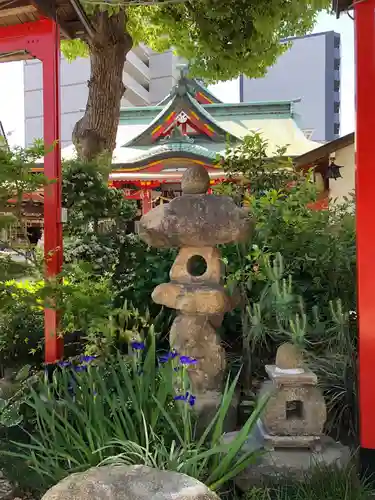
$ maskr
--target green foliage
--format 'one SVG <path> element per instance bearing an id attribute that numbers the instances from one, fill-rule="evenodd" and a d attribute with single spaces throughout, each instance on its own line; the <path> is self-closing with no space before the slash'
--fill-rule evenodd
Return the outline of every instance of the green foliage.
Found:
<path id="1" fill-rule="evenodd" d="M 51 382 L 45 378 L 30 388 L 25 403 L 36 416 L 34 431 L 30 434 L 30 443 L 18 443 L 19 451 L 7 453 L 27 460 L 31 468 L 37 472 L 46 486 L 55 483 L 70 473 L 85 470 L 91 466 L 108 463 L 146 464 L 169 470 L 184 472 L 206 482 L 212 489 L 216 489 L 231 479 L 254 459 L 254 452 L 238 453 L 255 424 L 266 401 L 260 403 L 232 443 L 223 443 L 223 424 L 234 394 L 238 378 L 228 381 L 217 413 L 202 435 L 198 436 L 195 430 L 194 396 L 190 396 L 185 400 L 175 400 L 176 390 L 181 390 L 181 395 L 191 394 L 186 365 L 179 362 L 179 357 L 174 354 L 157 362 L 155 339 L 152 329 L 147 339 L 147 349 L 143 352 L 143 344 L 136 344 L 126 359 L 118 355 L 103 361 L 84 358 L 78 366 L 65 367 L 55 372 Z"/>
<path id="2" fill-rule="evenodd" d="M 292 276 L 285 274 L 282 256 L 278 254 L 272 265 L 268 256 L 258 261 L 259 268 L 257 272 L 263 275 L 261 291 L 259 282 L 254 282 L 255 286 L 253 290 L 250 285 L 242 314 L 243 339 L 242 348 L 243 362 L 247 364 L 248 377 L 261 378 L 265 364 L 273 363 L 277 347 L 284 342 L 293 342 L 303 350 L 307 364 L 318 376 L 319 383 L 325 395 L 328 409 L 327 431 L 336 438 L 354 441 L 358 438 L 357 361 L 358 344 L 357 339 L 356 317 L 344 308 L 340 297 L 327 303 L 328 313 L 315 305 L 310 310 L 305 304 L 303 298 L 296 290 Z"/>
<path id="3" fill-rule="evenodd" d="M 76 331 L 87 333 L 92 326 L 98 322 L 102 322 L 104 318 L 108 318 L 112 309 L 112 291 L 110 285 L 110 275 L 108 274 L 101 276 L 95 276 L 89 263 L 81 262 L 64 267 L 62 283 L 57 285 L 57 306 L 62 313 L 62 330 L 64 335 Z"/>
<path id="4" fill-rule="evenodd" d="M 316 468 L 312 474 L 306 476 L 305 480 L 300 482 L 283 486 L 278 485 L 274 487 L 256 488 L 249 490 L 245 495 L 245 500 L 346 500 L 370 500 L 373 496 L 370 484 L 359 480 L 352 465 L 343 469 L 338 467 L 321 467 Z"/>
<path id="5" fill-rule="evenodd" d="M 69 216 L 67 224 L 65 228 L 68 234 L 75 235 L 89 232 L 99 233 L 99 221 L 112 221 L 114 229 L 124 229 L 126 222 L 134 218 L 135 214 L 135 205 L 124 198 L 122 190 L 112 189 L 108 186 L 108 169 L 100 164 L 100 162 L 84 162 L 77 160 L 64 163 L 62 192 L 63 194 L 63 206 L 68 209 Z"/>
<path id="6" fill-rule="evenodd" d="M 97 234 L 92 232 L 64 238 L 64 260 L 67 265 L 74 265 L 78 262 L 89 263 L 91 268 L 96 275 L 100 276 L 109 272 L 116 268 L 118 263 L 121 244 L 123 237 L 120 232 L 112 234 Z"/>
<path id="7" fill-rule="evenodd" d="M 151 303 L 150 299 L 153 289 L 158 285 L 169 280 L 169 271 L 177 253 L 175 249 L 157 249 L 147 246 L 136 234 L 131 234 L 125 236 L 119 259 L 119 263 L 114 272 L 114 286 L 118 290 L 119 298 L 121 303 L 125 300 L 131 301 L 140 306 Z"/>
<path id="8" fill-rule="evenodd" d="M 287 274 L 292 274 L 295 285 L 309 306 L 317 305 L 326 311 L 329 301 L 339 296 L 347 310 L 356 310 L 356 260 L 355 221 L 351 204 L 334 205 L 328 210 L 317 211 L 309 209 L 307 205 L 308 196 L 308 187 L 296 188 L 286 197 L 275 190 L 269 191 L 262 197 L 251 196 L 250 210 L 257 221 L 257 225 L 252 244 L 245 252 L 247 261 L 255 253 L 274 255 L 278 252 L 282 253 Z"/>
<path id="9" fill-rule="evenodd" d="M 148 307 L 151 302 L 150 296 L 143 295 L 144 301 L 138 301 L 139 309 L 131 302 L 122 297 L 122 291 L 117 285 L 113 273 L 107 271 L 102 275 L 98 275 L 89 263 L 82 261 L 71 265 L 65 265 L 61 283 L 57 283 L 53 291 L 57 301 L 57 306 L 62 316 L 62 333 L 64 337 L 66 349 L 72 355 L 82 353 L 100 355 L 104 356 L 113 354 L 116 350 L 125 351 L 129 340 L 142 339 L 151 325 L 158 331 L 167 332 L 170 325 L 170 316 L 155 306 L 151 312 Z"/>
<path id="10" fill-rule="evenodd" d="M 18 281 L 13 280 L 4 282 L 3 283 L 2 303 L 0 315 L 0 363 L 2 368 L 31 362 L 37 364 L 41 363 L 41 358 L 44 339 L 43 326 L 44 317 L 43 310 L 44 282 Z"/>
<path id="11" fill-rule="evenodd" d="M 173 2 L 126 7 L 127 23 L 125 30 L 132 36 L 134 44 L 144 43 L 157 51 L 164 51 L 172 47 L 178 55 L 189 61 L 191 74 L 212 82 L 232 79 L 242 74 L 253 77 L 264 76 L 268 67 L 274 64 L 278 56 L 288 49 L 289 44 L 280 44 L 280 40 L 290 36 L 304 35 L 312 29 L 318 12 L 329 7 L 331 2 L 324 0 L 296 0 L 286 3 L 281 0 L 232 0 L 228 1 L 206 0 L 188 0 L 180 3 Z M 87 0 L 84 4 L 89 16 L 97 10 L 109 10 L 113 15 L 125 7 L 119 2 L 110 4 Z M 81 42 L 64 42 L 62 49 L 68 59 L 87 55 L 87 47 Z"/>
<path id="12" fill-rule="evenodd" d="M 231 179 L 224 187 L 219 186 L 219 191 L 233 196 L 238 203 L 246 206 L 256 221 L 252 240 L 242 245 L 228 245 L 223 248 L 222 255 L 227 267 L 227 285 L 230 290 L 237 286 L 242 294 L 242 308 L 227 316 L 224 325 L 226 337 L 230 346 L 239 343 L 245 370 L 243 382 L 245 390 L 251 393 L 253 377 L 262 377 L 264 364 L 273 362 L 277 346 L 282 342 L 292 340 L 305 348 L 309 363 L 317 373 L 326 396 L 329 409 L 328 430 L 336 437 L 357 438 L 357 389 L 356 385 L 357 345 L 357 328 L 355 315 L 356 307 L 356 250 L 354 208 L 352 199 L 340 204 L 330 203 L 330 210 L 315 211 L 309 208 L 309 204 L 317 198 L 311 174 L 305 178 L 291 168 L 292 164 L 281 155 L 267 160 L 268 143 L 257 135 L 252 135 L 238 148 L 228 149 L 223 165 Z M 243 182 L 233 181 L 240 173 Z M 242 331 L 242 339 L 237 339 L 238 331 Z"/>
<path id="13" fill-rule="evenodd" d="M 25 218 L 23 208 L 24 195 L 42 189 L 47 183 L 47 179 L 41 174 L 32 173 L 31 169 L 36 166 L 37 161 L 44 155 L 45 151 L 41 141 L 36 141 L 30 148 L 8 148 L 0 147 L 0 250 L 6 250 L 11 253 L 0 255 L 0 300 L 3 293 L 4 281 L 20 275 L 28 265 L 39 270 L 40 264 L 36 258 L 29 252 L 31 248 L 26 233 Z M 24 241 L 20 243 L 6 241 L 3 236 L 3 232 L 15 225 L 19 225 L 24 228 Z M 18 256 L 20 262 L 15 261 L 14 254 Z M 27 271 L 31 273 L 32 269 Z"/>
<path id="14" fill-rule="evenodd" d="M 271 263 L 267 256 L 262 267 L 267 278 L 267 280 L 256 302 L 249 303 L 246 308 L 246 313 L 250 319 L 248 338 L 252 346 L 252 351 L 258 344 L 266 341 L 268 335 L 276 342 L 285 341 L 292 342 L 301 347 L 304 345 L 308 331 L 307 315 L 306 315 L 302 298 L 297 296 L 293 292 L 292 277 L 284 278 L 283 261 L 281 254 L 277 254 L 275 260 Z"/>
<path id="15" fill-rule="evenodd" d="M 31 362 L 37 364 L 41 361 L 43 351 L 44 339 L 44 315 L 42 310 L 31 305 L 25 302 L 22 300 L 15 300 L 1 311 L 0 318 L 0 362 L 2 366 L 6 366 L 19 365 L 26 362 Z"/>
<path id="16" fill-rule="evenodd" d="M 64 252 L 65 261 L 70 264 L 82 261 L 91 263 L 92 269 L 99 274 L 109 273 L 117 264 L 124 239 L 127 221 L 134 219 L 136 207 L 134 203 L 124 199 L 122 191 L 108 187 L 108 166 L 100 160 L 93 162 L 84 162 L 77 160 L 72 161 L 65 164 L 62 190 L 63 194 L 63 206 L 68 209 L 68 222 L 64 228 L 66 237 Z"/>
<path id="17" fill-rule="evenodd" d="M 261 195 L 270 190 L 274 190 L 285 194 L 291 189 L 287 186 L 294 185 L 292 186 L 304 184 L 306 179 L 302 172 L 296 171 L 293 166 L 292 160 L 286 156 L 287 147 L 279 147 L 274 151 L 270 151 L 268 142 L 260 133 L 251 133 L 238 145 L 233 147 L 227 146 L 224 158 L 220 158 L 220 164 L 228 177 L 228 181 L 224 182 L 224 187 L 220 184 L 216 188 L 220 193 L 223 189 L 227 189 L 226 194 L 234 197 L 239 196 L 243 197 L 248 194 L 248 190 L 251 186 L 251 193 L 254 195 Z M 232 182 L 236 179 L 236 183 Z"/>
<path id="18" fill-rule="evenodd" d="M 31 173 L 31 169 L 36 166 L 36 163 L 45 153 L 43 145 L 40 141 L 36 141 L 30 148 L 17 148 L 11 149 L 0 148 L 0 198 L 1 208 L 4 208 L 10 198 L 14 198 L 19 203 L 21 203 L 23 193 L 32 193 L 46 184 L 46 178 L 41 174 L 35 174 Z"/>
<path id="19" fill-rule="evenodd" d="M 231 177 L 241 172 L 245 179 L 251 179 L 250 192 L 246 183 L 229 187 L 236 199 L 245 203 L 256 222 L 255 231 L 252 240 L 240 247 L 226 246 L 223 253 L 231 279 L 241 283 L 245 290 L 251 282 L 252 295 L 258 294 L 266 277 L 257 262 L 266 256 L 274 258 L 277 253 L 282 253 L 286 275 L 292 274 L 294 286 L 298 295 L 302 295 L 309 309 L 316 305 L 323 311 L 329 313 L 329 301 L 340 298 L 346 310 L 356 310 L 356 250 L 354 208 L 352 199 L 340 204 L 330 203 L 330 210 L 311 210 L 308 205 L 316 199 L 316 191 L 311 179 L 311 173 L 306 179 L 292 169 L 290 161 L 278 156 L 271 160 L 266 160 L 268 144 L 257 135 L 252 135 L 238 148 L 228 150 L 223 166 Z M 256 283 L 261 284 L 256 293 Z M 290 167 L 285 168 L 287 161 Z"/>
<path id="20" fill-rule="evenodd" d="M 6 399 L 0 399 L 0 425 L 3 427 L 10 427 L 17 426 L 22 423 L 23 418 L 20 411 L 20 402 L 18 401 L 13 405 L 8 405 Z"/>
<path id="21" fill-rule="evenodd" d="M 67 61 L 71 62 L 79 57 L 89 57 L 89 49 L 86 43 L 79 39 L 75 39 L 73 40 L 61 40 L 61 49 L 63 54 Z"/>

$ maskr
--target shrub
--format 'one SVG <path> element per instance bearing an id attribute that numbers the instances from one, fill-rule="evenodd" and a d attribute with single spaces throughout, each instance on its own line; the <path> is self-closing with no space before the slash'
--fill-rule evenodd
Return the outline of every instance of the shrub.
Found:
<path id="1" fill-rule="evenodd" d="M 324 392 L 329 412 L 327 426 L 327 430 L 336 438 L 356 440 L 358 431 L 357 404 L 357 340 L 355 324 L 355 318 L 345 310 L 340 299 L 328 303 L 328 315 L 315 306 L 311 309 L 295 289 L 292 276 L 286 274 L 282 258 L 279 253 L 275 259 L 265 258 L 259 263 L 259 271 L 264 276 L 262 289 L 255 299 L 247 302 L 242 313 L 246 328 L 243 332 L 243 361 L 247 366 L 250 376 L 263 378 L 264 364 L 273 364 L 277 347 L 284 342 L 292 342 L 300 345 L 304 350 L 307 364 L 317 373 L 320 384 Z"/>
<path id="2" fill-rule="evenodd" d="M 43 287 L 43 283 L 26 281 L 20 282 L 12 281 L 4 282 L 4 292 L 7 295 L 7 299 L 3 298 L 3 302 L 0 314 L 0 361 L 3 367 L 9 367 L 22 365 L 24 363 L 40 363 L 44 339 L 44 315 L 42 305 L 42 300 L 41 291 Z"/>
<path id="3" fill-rule="evenodd" d="M 340 204 L 331 202 L 329 210 L 311 210 L 309 205 L 317 199 L 317 192 L 313 183 L 313 171 L 307 175 L 295 170 L 290 159 L 284 157 L 282 148 L 278 148 L 273 159 L 267 158 L 268 143 L 257 134 L 252 134 L 240 145 L 227 151 L 222 165 L 229 177 L 224 190 L 249 209 L 256 222 L 254 233 L 250 241 L 240 246 L 231 245 L 224 247 L 223 254 L 230 277 L 243 284 L 243 292 L 250 282 L 252 296 L 260 294 L 263 276 L 258 267 L 263 256 L 274 256 L 278 253 L 282 254 L 287 275 L 292 274 L 296 293 L 303 296 L 305 302 L 309 307 L 318 306 L 320 310 L 329 313 L 329 301 L 339 298 L 346 310 L 356 310 L 356 253 L 354 203 L 352 197 Z M 242 177 L 242 182 L 231 180 L 239 173 Z M 217 189 L 222 193 L 223 187 L 219 185 Z"/>
<path id="4" fill-rule="evenodd" d="M 112 233 L 119 229 L 125 229 L 127 221 L 131 220 L 135 215 L 135 203 L 125 200 L 121 190 L 113 189 L 108 186 L 108 166 L 100 162 L 83 162 L 78 159 L 63 163 L 63 183 L 62 187 L 63 201 L 63 206 L 69 210 L 69 218 L 65 229 L 68 234 L 80 235 L 89 232 L 98 234 L 100 221 L 113 221 L 108 232 Z"/>
<path id="5" fill-rule="evenodd" d="M 26 260 L 27 266 L 15 263 L 13 259 L 0 255 L 0 292 L 3 293 L 3 282 L 19 275 L 23 268 L 29 272 L 40 266 L 31 250 L 31 246 L 27 237 L 26 219 L 23 204 L 25 195 L 29 194 L 41 189 L 49 182 L 43 174 L 32 173 L 32 168 L 36 166 L 36 161 L 44 156 L 44 148 L 43 141 L 36 141 L 33 145 L 27 148 L 9 148 L 0 147 L 0 246 L 1 250 L 13 251 Z M 4 237 L 10 228 L 18 227 L 22 240 L 17 242 Z"/>
<path id="6" fill-rule="evenodd" d="M 25 363 L 33 363 L 37 364 L 41 362 L 44 342 L 44 315 L 42 310 L 34 308 L 24 303 L 15 301 L 13 305 L 2 310 L 0 314 L 0 357 L 3 367 L 19 366 Z"/>
<path id="7" fill-rule="evenodd" d="M 154 288 L 161 283 L 169 281 L 169 272 L 177 253 L 176 249 L 159 249 L 150 247 L 140 240 L 137 235 L 132 234 L 125 236 L 119 259 L 119 263 L 114 271 L 113 280 L 113 285 L 117 292 L 118 298 L 121 304 L 126 300 L 130 301 L 139 306 L 143 306 L 159 311 L 160 306 L 152 306 L 151 294 Z"/>
<path id="8" fill-rule="evenodd" d="M 326 395 L 330 413 L 329 429 L 336 436 L 357 436 L 356 399 L 357 330 L 355 318 L 349 316 L 349 311 L 356 311 L 356 250 L 354 204 L 352 198 L 341 204 L 331 203 L 329 210 L 316 211 L 310 208 L 312 202 L 316 200 L 317 192 L 312 182 L 313 172 L 304 175 L 294 169 L 291 160 L 285 157 L 282 149 L 277 150 L 273 159 L 267 158 L 268 143 L 257 134 L 252 134 L 240 145 L 227 151 L 222 165 L 230 179 L 217 188 L 219 192 L 233 196 L 234 200 L 248 209 L 256 222 L 254 233 L 250 240 L 240 245 L 228 245 L 222 248 L 223 259 L 227 267 L 227 285 L 229 289 L 236 285 L 241 293 L 241 307 L 226 316 L 223 325 L 225 338 L 236 354 L 241 356 L 244 364 L 243 381 L 244 392 L 251 393 L 251 377 L 263 377 L 263 365 L 273 361 L 277 345 L 290 335 L 288 324 L 280 324 L 280 313 L 294 321 L 296 313 L 300 320 L 307 320 L 307 341 L 313 367 L 317 372 Z M 267 271 L 267 262 L 276 260 L 279 253 L 283 258 L 282 277 L 279 281 L 281 294 L 278 299 L 279 317 L 275 317 L 275 303 L 266 303 L 273 279 Z M 256 317 L 259 303 L 262 309 L 261 318 Z"/>

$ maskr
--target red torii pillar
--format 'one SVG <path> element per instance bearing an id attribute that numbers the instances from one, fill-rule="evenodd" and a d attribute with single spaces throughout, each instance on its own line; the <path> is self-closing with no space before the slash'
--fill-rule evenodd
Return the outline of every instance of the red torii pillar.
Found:
<path id="1" fill-rule="evenodd" d="M 375 232 L 374 209 L 375 169 L 375 99 L 374 95 L 375 83 L 375 0 L 367 0 L 354 3 L 356 62 L 356 196 L 357 242 L 358 296 L 359 339 L 359 403 L 361 458 L 363 472 L 375 473 L 375 389 L 374 378 L 375 356 Z"/>
<path id="2" fill-rule="evenodd" d="M 25 50 L 37 59 L 41 60 L 43 68 L 43 106 L 44 128 L 44 142 L 49 151 L 45 156 L 44 165 L 44 175 L 50 180 L 56 181 L 45 187 L 44 194 L 44 250 L 46 263 L 45 268 L 46 278 L 52 278 L 61 273 L 63 256 L 62 239 L 61 206 L 61 160 L 60 137 L 60 82 L 59 78 L 60 64 L 60 38 L 59 27 L 52 21 L 48 19 L 42 19 L 38 21 L 4 27 L 0 27 L 0 52 L 5 53 Z M 51 303 L 51 308 L 45 308 L 45 362 L 49 364 L 54 363 L 63 356 L 63 339 L 58 336 L 59 319 L 58 313 Z"/>

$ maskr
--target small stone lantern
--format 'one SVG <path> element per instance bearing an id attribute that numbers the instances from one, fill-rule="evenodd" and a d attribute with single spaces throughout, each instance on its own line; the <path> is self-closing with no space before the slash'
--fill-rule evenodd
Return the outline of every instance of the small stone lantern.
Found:
<path id="1" fill-rule="evenodd" d="M 326 406 L 322 392 L 317 386 L 317 378 L 315 374 L 303 367 L 303 362 L 300 352 L 296 346 L 289 344 L 284 344 L 278 349 L 275 365 L 265 367 L 269 380 L 263 383 L 259 395 L 269 394 L 270 398 L 259 423 L 260 430 L 263 436 L 265 447 L 270 448 L 319 448 L 327 415 Z"/>
<path id="2" fill-rule="evenodd" d="M 265 366 L 269 380 L 263 383 L 260 389 L 259 398 L 267 395 L 269 399 L 256 427 L 251 432 L 243 448 L 244 452 L 261 451 L 255 461 L 236 477 L 235 482 L 241 491 L 247 491 L 255 486 L 278 483 L 283 480 L 304 482 L 313 469 L 318 466 L 345 468 L 350 463 L 351 457 L 350 449 L 322 434 L 326 418 L 326 405 L 322 394 L 317 385 L 317 376 L 304 366 L 302 354 L 297 345 L 285 344 L 278 348 L 275 365 Z M 229 433 L 226 440 L 228 442 L 235 438 L 237 433 Z"/>
<path id="3" fill-rule="evenodd" d="M 178 310 L 178 314 L 172 326 L 170 334 L 170 345 L 180 354 L 193 358 L 197 362 L 189 367 L 189 373 L 196 401 L 197 411 L 208 418 L 217 407 L 220 402 L 225 370 L 225 353 L 215 330 L 221 325 L 224 314 L 229 311 L 236 305 L 223 286 L 224 267 L 217 245 L 248 240 L 252 227 L 248 211 L 236 206 L 231 197 L 206 194 L 210 184 L 209 174 L 203 166 L 188 167 L 184 174 L 181 183 L 183 195 L 166 204 L 159 205 L 142 217 L 139 226 L 139 235 L 148 245 L 156 247 L 179 247 L 180 251 L 170 271 L 170 283 L 159 284 L 152 293 L 153 302 Z"/>

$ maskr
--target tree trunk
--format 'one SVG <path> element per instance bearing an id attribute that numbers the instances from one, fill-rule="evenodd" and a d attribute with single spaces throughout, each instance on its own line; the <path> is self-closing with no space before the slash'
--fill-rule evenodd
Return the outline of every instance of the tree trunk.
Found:
<path id="1" fill-rule="evenodd" d="M 95 30 L 95 36 L 88 41 L 90 55 L 91 69 L 90 79 L 88 83 L 88 98 L 84 115 L 75 125 L 72 138 L 79 157 L 85 160 L 91 160 L 100 154 L 106 152 L 112 154 L 115 147 L 116 137 L 120 114 L 120 102 L 125 90 L 123 82 L 123 70 L 127 53 L 132 49 L 132 39 L 126 31 L 126 16 L 123 10 L 111 16 L 106 12 L 97 12 L 90 18 Z"/>

